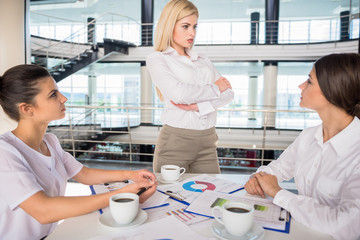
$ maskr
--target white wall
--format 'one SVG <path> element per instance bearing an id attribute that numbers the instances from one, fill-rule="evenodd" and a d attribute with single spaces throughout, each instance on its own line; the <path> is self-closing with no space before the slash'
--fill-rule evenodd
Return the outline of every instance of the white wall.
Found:
<path id="1" fill-rule="evenodd" d="M 0 0 L 0 71 L 0 76 L 8 69 L 16 65 L 30 62 L 30 46 L 29 42 L 30 38 L 29 30 L 29 0 Z M 0 107 L 0 134 L 4 132 L 9 131 L 15 128 L 17 123 L 8 118 Z M 27 11 L 27 15 L 23 13 Z"/>

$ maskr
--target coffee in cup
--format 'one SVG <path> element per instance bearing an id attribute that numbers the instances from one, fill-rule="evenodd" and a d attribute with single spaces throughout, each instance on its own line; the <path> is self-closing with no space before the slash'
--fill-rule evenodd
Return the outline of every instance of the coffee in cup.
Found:
<path id="1" fill-rule="evenodd" d="M 118 224 L 125 225 L 131 223 L 135 218 L 138 212 L 139 208 L 139 197 L 137 194 L 131 193 L 120 193 L 110 197 L 109 204 L 110 211 L 113 218 Z"/>
<path id="2" fill-rule="evenodd" d="M 212 215 L 214 216 L 215 220 L 222 224 L 229 233 L 234 236 L 241 236 L 245 234 L 249 231 L 253 224 L 254 211 L 254 207 L 250 205 L 244 203 L 236 202 L 228 202 L 221 206 L 215 206 L 212 210 Z M 221 219 L 215 215 L 215 211 L 219 210 L 223 218 Z"/>
<path id="3" fill-rule="evenodd" d="M 185 173 L 186 169 L 182 167 L 180 168 L 179 166 L 175 165 L 163 165 L 161 168 L 161 176 L 164 181 L 173 182 L 173 181 L 177 181 L 180 177 L 181 175 Z"/>
<path id="4" fill-rule="evenodd" d="M 129 202 L 134 201 L 134 199 L 128 198 L 120 198 L 113 200 L 116 202 Z"/>

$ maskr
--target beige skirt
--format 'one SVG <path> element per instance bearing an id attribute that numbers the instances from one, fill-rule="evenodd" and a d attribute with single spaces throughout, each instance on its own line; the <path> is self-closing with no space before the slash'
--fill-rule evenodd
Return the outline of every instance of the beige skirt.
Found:
<path id="1" fill-rule="evenodd" d="M 220 173 L 220 169 L 217 154 L 216 146 L 218 138 L 214 127 L 206 130 L 195 130 L 176 128 L 166 125 L 164 125 L 161 130 L 156 144 L 153 163 L 153 168 L 154 172 L 160 172 L 161 166 L 166 164 L 177 165 L 186 168 L 186 173 Z"/>

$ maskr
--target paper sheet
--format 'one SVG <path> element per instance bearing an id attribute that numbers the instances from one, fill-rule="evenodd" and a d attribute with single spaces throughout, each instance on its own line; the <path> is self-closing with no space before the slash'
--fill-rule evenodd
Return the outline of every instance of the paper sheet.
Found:
<path id="1" fill-rule="evenodd" d="M 235 191 L 243 187 L 243 185 L 230 181 L 213 177 L 206 174 L 201 175 L 186 179 L 178 183 L 157 186 L 159 191 L 164 192 L 170 191 L 174 195 L 178 197 L 183 199 L 183 201 L 189 204 L 191 203 L 206 190 L 209 191 L 214 191 L 228 193 Z"/>
<path id="2" fill-rule="evenodd" d="M 150 221 L 154 221 L 165 217 L 173 215 L 174 216 L 180 221 L 190 226 L 200 222 L 202 222 L 211 219 L 209 218 L 187 212 L 185 212 L 185 208 L 188 206 L 181 203 L 174 201 L 170 201 L 172 202 L 168 205 L 163 207 L 150 209 L 146 210 L 148 214 L 149 218 Z"/>
<path id="3" fill-rule="evenodd" d="M 255 210 L 254 215 L 254 221 L 266 228 L 280 230 L 285 231 L 286 227 L 286 214 L 287 212 L 280 207 L 272 203 L 272 199 L 266 199 L 248 196 L 243 196 L 228 194 L 221 193 L 212 191 L 206 191 L 194 201 L 185 210 L 190 212 L 208 216 L 212 216 L 212 207 L 217 206 L 222 206 L 225 202 L 229 201 L 233 201 L 242 202 L 249 204 L 254 205 Z"/>
<path id="4" fill-rule="evenodd" d="M 156 221 L 147 223 L 133 229 L 125 230 L 120 230 L 107 235 L 103 235 L 90 239 L 93 240 L 138 240 L 161 239 L 182 240 L 186 239 L 207 240 L 214 238 L 207 238 L 200 235 L 195 232 L 190 228 L 174 217 L 176 216 L 169 216 Z"/>

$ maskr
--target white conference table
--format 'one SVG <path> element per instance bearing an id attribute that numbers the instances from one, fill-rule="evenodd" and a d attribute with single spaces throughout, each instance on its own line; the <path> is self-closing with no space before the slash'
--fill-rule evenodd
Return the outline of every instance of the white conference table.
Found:
<path id="1" fill-rule="evenodd" d="M 61 240 L 65 239 L 70 240 L 70 239 L 83 240 L 92 238 L 98 236 L 106 235 L 117 229 L 114 229 L 102 226 L 99 222 L 100 212 L 96 211 L 91 213 L 76 217 L 66 219 L 60 223 L 55 229 L 46 239 L 49 240 Z M 334 239 L 330 236 L 313 230 L 299 223 L 292 218 L 290 225 L 290 234 L 267 230 L 265 230 L 264 240 L 309 240 L 315 239 L 318 240 L 323 240 Z M 68 195 L 74 195 L 74 192 L 79 193 L 75 195 L 91 195 L 91 192 L 88 186 L 76 183 L 70 183 L 68 187 L 72 193 Z M 196 232 L 203 236 L 216 239 L 211 230 L 211 225 L 212 221 L 205 221 L 209 223 L 202 224 L 200 228 L 190 227 Z M 216 175 L 209 174 L 209 175 L 239 183 L 244 183 L 244 177 L 248 175 L 236 174 L 214 174 Z M 291 183 L 285 183 L 280 185 L 287 189 L 295 189 L 295 184 Z M 184 179 L 195 176 L 197 174 L 183 174 Z M 171 198 L 170 201 L 174 201 Z M 148 219 L 145 223 L 149 221 Z"/>

